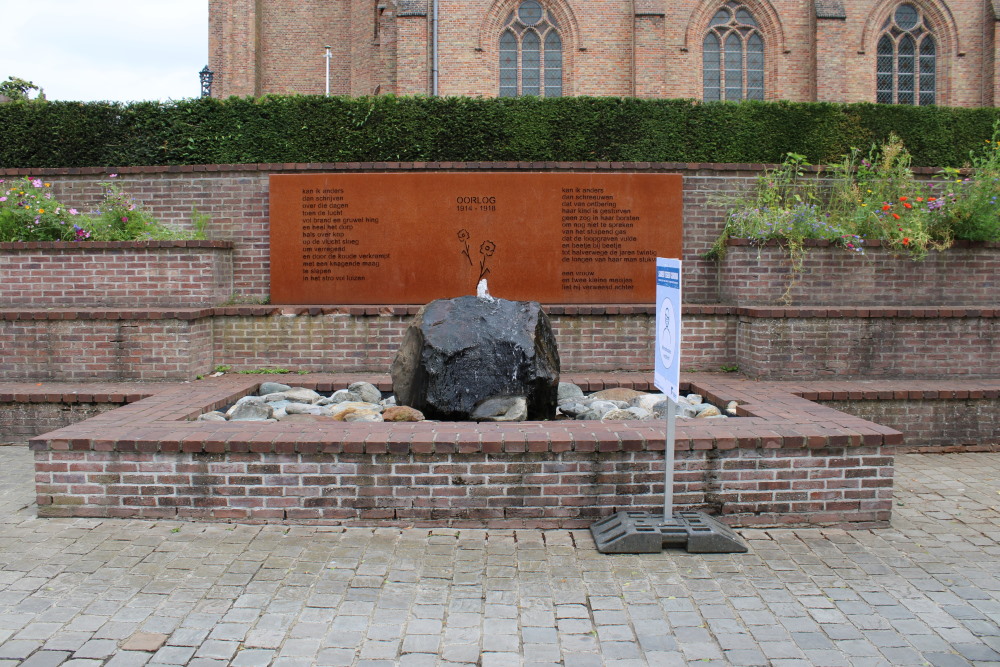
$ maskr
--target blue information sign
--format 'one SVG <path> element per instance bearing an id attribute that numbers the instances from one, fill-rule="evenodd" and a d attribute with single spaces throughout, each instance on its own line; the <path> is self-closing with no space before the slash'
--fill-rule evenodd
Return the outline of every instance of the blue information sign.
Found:
<path id="1" fill-rule="evenodd" d="M 657 258 L 656 265 L 656 319 L 654 381 L 656 387 L 676 403 L 679 399 L 681 328 L 681 259 Z"/>

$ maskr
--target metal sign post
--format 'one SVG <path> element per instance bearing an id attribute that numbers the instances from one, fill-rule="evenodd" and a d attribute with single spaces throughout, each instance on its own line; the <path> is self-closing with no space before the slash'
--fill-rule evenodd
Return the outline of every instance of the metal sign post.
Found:
<path id="1" fill-rule="evenodd" d="M 673 518 L 673 505 L 674 468 L 675 454 L 675 434 L 677 406 L 673 399 L 667 398 L 667 404 L 665 446 L 665 473 L 663 507 L 663 518 Z"/>
<path id="2" fill-rule="evenodd" d="M 667 401 L 665 444 L 663 515 L 640 512 L 619 512 L 593 524 L 591 531 L 598 549 L 601 553 L 657 553 L 666 546 L 682 547 L 693 553 L 744 553 L 748 549 L 739 536 L 724 524 L 702 512 L 675 512 L 673 502 L 676 416 L 679 397 L 681 298 L 681 260 L 658 258 L 656 269 L 656 335 L 654 371 L 654 385 L 663 392 Z"/>

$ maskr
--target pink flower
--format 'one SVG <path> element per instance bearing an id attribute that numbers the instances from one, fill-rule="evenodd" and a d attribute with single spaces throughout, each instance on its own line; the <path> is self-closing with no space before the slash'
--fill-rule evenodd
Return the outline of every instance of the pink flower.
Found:
<path id="1" fill-rule="evenodd" d="M 40 179 L 36 179 L 31 181 L 32 186 L 38 188 L 42 187 L 43 185 L 42 181 Z"/>
<path id="2" fill-rule="evenodd" d="M 110 174 L 109 178 L 115 178 L 119 175 L 117 173 L 114 173 Z"/>
<path id="3" fill-rule="evenodd" d="M 78 215 L 78 211 L 74 208 L 70 208 L 68 212 L 72 215 Z"/>

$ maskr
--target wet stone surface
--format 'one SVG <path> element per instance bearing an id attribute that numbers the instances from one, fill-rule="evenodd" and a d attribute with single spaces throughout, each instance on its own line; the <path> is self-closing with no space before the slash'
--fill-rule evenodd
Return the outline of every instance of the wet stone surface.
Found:
<path id="1" fill-rule="evenodd" d="M 690 665 L 976 665 L 1000 664 L 1000 454 L 899 455 L 893 527 L 879 530 L 742 530 L 749 554 L 694 555 L 679 551 L 607 557 L 596 552 L 588 531 L 474 530 L 439 528 L 363 528 L 35 518 L 32 458 L 25 446 L 4 446 L 0 456 L 0 665 L 399 665 Z"/>

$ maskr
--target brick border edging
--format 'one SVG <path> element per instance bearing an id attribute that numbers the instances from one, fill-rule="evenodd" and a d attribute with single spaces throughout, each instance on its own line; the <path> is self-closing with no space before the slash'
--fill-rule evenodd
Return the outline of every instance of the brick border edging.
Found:
<path id="1" fill-rule="evenodd" d="M 314 316 L 337 314 L 361 317 L 372 316 L 414 316 L 420 305 L 251 305 L 160 308 L 93 308 L 37 309 L 8 307 L 0 309 L 0 320 L 123 320 L 127 319 L 146 320 L 172 319 L 191 320 L 213 317 L 267 317 L 279 315 Z M 759 318 L 915 318 L 924 319 L 947 318 L 1000 318 L 1000 308 L 960 307 L 953 308 L 935 307 L 844 307 L 758 306 L 746 307 L 705 304 L 682 304 L 683 315 L 740 316 Z M 544 306 L 549 315 L 655 315 L 655 305 L 576 305 L 557 304 Z"/>
<path id="2" fill-rule="evenodd" d="M 0 168 L 0 176 L 18 177 L 34 175 L 87 175 L 104 176 L 114 173 L 123 174 L 242 172 L 302 171 L 453 171 L 476 170 L 486 171 L 503 170 L 566 170 L 589 171 L 611 170 L 660 171 L 678 170 L 691 171 L 735 171 L 760 172 L 781 166 L 767 163 L 655 162 L 600 161 L 595 162 L 579 161 L 574 162 L 558 161 L 439 161 L 417 162 L 380 161 L 374 162 L 270 163 L 171 165 L 104 167 Z M 913 174 L 934 175 L 940 173 L 940 167 L 912 167 Z M 823 165 L 803 166 L 803 171 L 820 174 L 828 170 Z"/>
<path id="3" fill-rule="evenodd" d="M 311 454 L 320 453 L 400 453 L 435 454 L 471 452 L 505 453 L 577 451 L 590 452 L 663 451 L 663 426 L 658 422 L 524 422 L 505 424 L 430 422 L 396 424 L 312 423 L 308 424 L 187 422 L 202 412 L 224 406 L 255 390 L 266 378 L 229 376 L 187 385 L 176 385 L 139 402 L 31 440 L 32 449 L 163 452 L 202 451 L 213 453 L 244 451 Z M 794 447 L 808 448 L 892 445 L 902 444 L 902 433 L 822 406 L 769 384 L 744 380 L 711 379 L 694 381 L 689 388 L 716 402 L 738 401 L 743 419 L 678 424 L 677 450 Z M 300 376 L 295 384 L 309 388 L 326 386 L 322 377 Z M 469 436 L 468 442 L 460 442 L 461 435 Z"/>
<path id="4" fill-rule="evenodd" d="M 761 240 L 750 238 L 727 238 L 726 245 L 732 247 L 787 247 L 789 243 L 786 239 L 771 239 Z M 952 242 L 948 249 L 987 248 L 1000 248 L 1000 242 L 973 241 L 957 239 Z M 803 247 L 816 248 L 839 247 L 839 243 L 826 239 L 813 239 L 807 238 L 802 241 Z M 891 248 L 891 244 L 878 239 L 864 239 L 864 248 Z M 850 252 L 845 249 L 845 253 Z"/>
<path id="5" fill-rule="evenodd" d="M 0 243 L 0 251 L 43 250 L 70 250 L 145 249 L 178 248 L 232 249 L 236 246 L 232 241 L 224 240 L 199 240 L 190 239 L 186 240 L 147 240 L 125 241 L 58 241 L 4 242 Z"/>
<path id="6" fill-rule="evenodd" d="M 841 380 L 779 381 L 756 382 L 737 376 L 692 373 L 682 375 L 681 391 L 689 391 L 694 386 L 723 384 L 730 387 L 734 382 L 773 387 L 811 402 L 852 400 L 878 401 L 889 400 L 959 400 L 1000 398 L 1000 379 Z M 155 383 L 57 382 L 34 383 L 24 382 L 0 382 L 0 402 L 111 402 L 132 403 L 179 386 L 190 387 L 197 384 L 173 382 Z M 248 381 L 257 378 L 259 382 L 284 379 L 325 392 L 333 391 L 357 381 L 370 381 L 384 391 L 391 391 L 391 379 L 387 374 L 371 373 L 311 373 L 304 375 L 286 374 L 268 376 L 251 373 L 239 376 Z M 562 374 L 561 380 L 579 385 L 585 391 L 598 391 L 606 388 L 625 387 L 643 391 L 656 391 L 649 372 L 575 372 Z M 916 383 L 923 388 L 913 388 Z"/>

